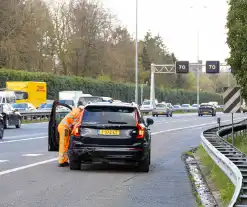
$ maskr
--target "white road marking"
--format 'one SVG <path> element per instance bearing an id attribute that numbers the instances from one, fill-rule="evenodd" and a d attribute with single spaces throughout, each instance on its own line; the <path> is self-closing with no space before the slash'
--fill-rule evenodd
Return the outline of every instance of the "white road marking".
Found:
<path id="1" fill-rule="evenodd" d="M 31 136 L 28 134 L 25 135 L 21 135 L 11 136 L 7 136 L 5 137 L 4 135 L 4 138 L 12 139 L 13 138 L 27 138 Z M 32 134 L 33 138 L 35 136 L 45 136 L 48 134 L 46 133 L 38 133 L 36 134 Z"/>
<path id="2" fill-rule="evenodd" d="M 162 131 L 154 132 L 150 133 L 153 135 L 160 134 L 162 133 L 175 131 L 189 129 L 196 128 L 204 126 L 213 125 L 217 125 L 217 123 L 215 122 L 211 122 L 203 124 L 188 126 L 189 127 L 185 127 L 170 129 Z M 228 122 L 231 120 L 224 120 L 226 121 L 221 121 L 221 123 Z M 234 121 L 238 120 L 242 120 L 244 118 L 237 118 L 239 119 L 234 119 Z"/>
<path id="3" fill-rule="evenodd" d="M 0 160 L 0 163 L 8 162 L 10 160 Z"/>
<path id="4" fill-rule="evenodd" d="M 35 157 L 43 155 L 44 154 L 25 154 L 21 156 L 30 157 Z"/>
<path id="5" fill-rule="evenodd" d="M 1 141 L 0 144 L 10 143 L 19 142 L 33 140 L 44 139 L 48 137 L 46 136 L 42 136 L 44 137 L 29 138 L 15 140 Z"/>
<path id="6" fill-rule="evenodd" d="M 13 173 L 14 172 L 19 171 L 30 168 L 37 166 L 46 164 L 52 162 L 57 161 L 57 158 L 53 158 L 53 159 L 46 160 L 39 162 L 23 166 L 7 170 L 3 171 L 0 172 L 0 176 L 7 174 Z"/>

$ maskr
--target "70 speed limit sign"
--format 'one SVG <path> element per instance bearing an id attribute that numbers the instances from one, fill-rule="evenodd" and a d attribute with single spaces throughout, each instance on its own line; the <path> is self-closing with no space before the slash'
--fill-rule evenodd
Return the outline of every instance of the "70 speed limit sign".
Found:
<path id="1" fill-rule="evenodd" d="M 176 73 L 189 73 L 189 61 L 176 61 L 175 68 L 176 66 Z"/>
<path id="2" fill-rule="evenodd" d="M 219 73 L 220 71 L 220 62 L 218 61 L 206 61 L 206 73 Z"/>

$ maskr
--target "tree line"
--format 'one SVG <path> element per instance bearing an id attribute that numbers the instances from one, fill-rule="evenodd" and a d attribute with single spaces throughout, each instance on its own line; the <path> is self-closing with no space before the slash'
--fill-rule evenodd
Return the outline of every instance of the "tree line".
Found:
<path id="1" fill-rule="evenodd" d="M 52 1 L 34 0 L 0 0 L 0 68 L 7 68 L 24 70 L 30 72 L 48 72 L 59 75 L 72 75 L 103 80 L 113 80 L 119 82 L 124 82 L 134 83 L 135 79 L 135 40 L 130 34 L 127 28 L 122 26 L 115 15 L 110 11 L 100 2 L 96 0 L 61 0 L 56 3 Z M 148 30 L 146 34 L 139 42 L 139 79 L 140 84 L 149 84 L 150 80 L 150 64 L 172 64 L 177 60 L 176 55 L 168 50 L 161 35 L 154 35 Z M 191 73 L 186 75 L 166 74 L 162 74 L 156 75 L 156 84 L 161 87 L 166 88 L 182 88 L 188 90 L 196 90 L 196 78 L 195 74 Z M 226 74 L 216 75 L 213 78 L 203 74 L 200 79 L 200 90 L 212 92 L 221 92 L 226 83 Z M 230 76 L 231 84 L 234 80 Z"/>
<path id="2" fill-rule="evenodd" d="M 230 56 L 227 60 L 233 71 L 233 75 L 234 75 L 236 79 L 238 84 L 242 89 L 242 94 L 246 101 L 247 99 L 247 44 L 247 24 L 246 26 L 247 18 L 247 2 L 239 0 L 229 0 L 228 3 L 229 8 L 227 18 L 227 22 L 226 26 L 228 30 L 227 36 L 227 43 L 229 47 L 230 51 Z"/>

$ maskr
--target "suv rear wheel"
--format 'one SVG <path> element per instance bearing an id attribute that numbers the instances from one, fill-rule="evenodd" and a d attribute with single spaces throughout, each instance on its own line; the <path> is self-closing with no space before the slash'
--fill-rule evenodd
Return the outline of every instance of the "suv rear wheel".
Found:
<path id="1" fill-rule="evenodd" d="M 74 161 L 76 160 L 72 161 L 69 162 L 70 170 L 81 170 L 81 161 L 76 161 L 78 160 Z"/>
<path id="2" fill-rule="evenodd" d="M 138 163 L 138 171 L 141 172 L 149 172 L 150 160 L 150 151 L 148 157 Z"/>
<path id="3" fill-rule="evenodd" d="M 2 139 L 4 134 L 4 124 L 1 120 L 0 122 L 0 139 Z"/>

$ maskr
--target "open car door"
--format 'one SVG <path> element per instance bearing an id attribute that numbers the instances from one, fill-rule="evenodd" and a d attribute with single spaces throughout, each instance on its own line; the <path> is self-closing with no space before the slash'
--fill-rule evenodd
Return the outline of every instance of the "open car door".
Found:
<path id="1" fill-rule="evenodd" d="M 72 109 L 72 107 L 66 104 L 62 103 L 61 103 L 58 101 L 54 101 L 52 107 L 50 118 L 48 126 L 48 151 L 58 151 L 59 147 L 59 137 L 58 128 L 57 130 L 58 125 L 61 121 Z M 64 107 L 68 109 L 68 111 L 63 111 L 59 110 L 60 107 Z"/>

